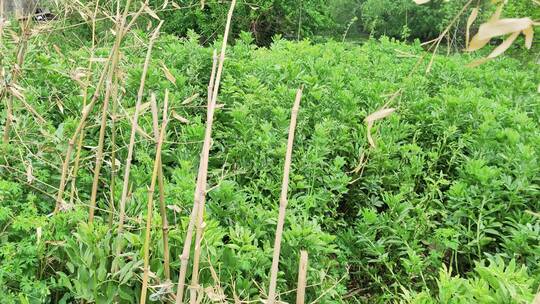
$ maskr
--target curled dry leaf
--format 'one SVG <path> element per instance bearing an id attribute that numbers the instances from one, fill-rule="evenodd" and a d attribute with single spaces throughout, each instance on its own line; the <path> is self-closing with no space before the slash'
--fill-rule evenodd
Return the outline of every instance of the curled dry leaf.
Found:
<path id="1" fill-rule="evenodd" d="M 367 126 L 367 134 L 368 140 L 370 144 L 372 147 L 376 147 L 376 146 L 371 134 L 371 130 L 373 126 L 375 121 L 385 118 L 392 114 L 395 110 L 394 108 L 383 108 L 371 114 L 365 118 L 364 122 L 366 122 Z"/>

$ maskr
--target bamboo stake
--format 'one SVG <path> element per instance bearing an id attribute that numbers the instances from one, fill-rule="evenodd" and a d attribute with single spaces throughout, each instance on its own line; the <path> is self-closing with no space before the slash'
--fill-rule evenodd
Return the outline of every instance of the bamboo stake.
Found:
<path id="1" fill-rule="evenodd" d="M 126 205 L 129 183 L 130 168 L 132 159 L 139 112 L 142 101 L 147 73 L 151 57 L 152 50 L 154 43 L 158 36 L 161 27 L 164 21 L 161 21 L 153 33 L 150 39 L 146 56 L 141 77 L 141 79 L 136 102 L 135 111 L 132 122 L 130 138 L 128 149 L 128 155 L 126 161 L 126 165 L 124 173 L 124 177 L 122 193 L 120 204 L 120 209 L 116 252 L 118 257 L 122 250 L 122 243 L 121 245 L 123 231 L 123 227 L 125 219 L 125 205 Z M 116 272 L 118 264 L 112 264 L 112 272 Z"/>
<path id="2" fill-rule="evenodd" d="M 153 198 L 157 176 L 161 170 L 161 155 L 162 147 L 166 132 L 166 128 L 168 121 L 167 113 L 168 99 L 168 91 L 165 92 L 165 100 L 163 112 L 163 117 L 161 131 L 157 138 L 157 147 L 150 188 L 148 192 L 147 214 L 146 225 L 144 249 L 144 268 L 143 281 L 140 300 L 140 304 L 146 304 L 149 272 L 149 253 L 150 239 L 153 210 Z"/>
<path id="3" fill-rule="evenodd" d="M 304 304 L 305 300 L 306 279 L 307 275 L 308 258 L 308 254 L 307 251 L 303 250 L 300 253 L 299 271 L 298 276 L 296 304 Z"/>
<path id="4" fill-rule="evenodd" d="M 203 170 L 206 170 L 202 160 L 204 152 L 201 152 L 201 160 L 199 166 L 198 173 L 194 195 L 194 202 L 191 213 L 185 240 L 181 257 L 181 264 L 178 287 L 176 298 L 176 304 L 182 303 L 183 299 L 184 287 L 191 246 L 192 237 L 196 219 L 198 218 L 198 214 L 201 194 Z M 212 71 L 210 79 L 210 83 L 214 83 L 215 75 L 216 74 L 217 58 L 216 54 L 214 51 Z M 211 100 L 209 100 L 207 114 L 207 118 L 209 117 L 209 112 L 211 108 Z M 205 132 L 205 139 L 203 145 L 203 151 L 206 143 L 206 130 Z M 207 120 L 207 127 L 209 120 Z"/>
<path id="5" fill-rule="evenodd" d="M 60 183 L 56 199 L 56 204 L 54 214 L 58 212 L 63 202 L 63 197 L 68 169 L 75 142 L 85 125 L 86 121 L 94 106 L 100 94 L 101 89 L 108 73 L 111 62 L 114 56 L 116 48 L 120 46 L 115 44 L 112 48 L 106 63 L 96 87 L 95 91 L 90 103 L 82 110 L 82 116 L 76 129 L 72 137 L 69 142 L 62 168 Z M 126 0 L 126 4 L 123 17 L 120 22 L 125 23 L 131 2 L 131 0 Z M 124 29 L 123 34 L 127 33 Z M 120 36 L 120 33 L 116 34 Z M 137 16 L 132 17 L 136 18 Z"/>
<path id="6" fill-rule="evenodd" d="M 17 53 L 17 64 L 13 67 L 12 71 L 12 75 L 11 83 L 15 83 L 20 75 L 21 73 L 22 66 L 24 62 L 24 56 L 26 52 L 27 44 L 27 33 L 30 29 L 30 18 L 28 18 L 27 21 L 23 22 L 21 28 L 21 36 L 20 40 L 18 44 Z M 13 103 L 14 97 L 11 93 L 10 96 L 6 96 L 6 101 L 7 115 L 5 124 L 4 128 L 3 141 L 4 145 L 9 143 L 9 135 L 11 127 L 14 117 L 13 113 L 14 111 Z M 30 107 L 32 114 L 36 115 L 37 113 Z M 9 89 L 8 88 L 7 84 L 5 89 Z M 25 106 L 27 105 L 25 102 Z M 40 117 L 38 113 L 38 117 Z"/>
<path id="7" fill-rule="evenodd" d="M 116 27 L 116 33 L 118 33 L 116 37 L 112 61 L 106 85 L 105 97 L 103 102 L 101 123 L 97 149 L 96 154 L 96 162 L 94 170 L 89 212 L 89 223 L 93 222 L 96 203 L 96 199 L 100 173 L 103 162 L 103 152 L 104 140 L 107 122 L 108 113 L 108 109 L 113 82 L 117 73 L 121 43 L 125 34 L 124 29 L 127 15 L 129 11 L 129 6 L 126 6 L 122 16 L 117 15 L 117 18 L 121 18 Z"/>
<path id="8" fill-rule="evenodd" d="M 170 281 L 170 258 L 168 237 L 168 233 L 169 229 L 166 208 L 165 204 L 164 183 L 163 171 L 161 159 L 160 160 L 158 172 L 158 186 L 159 196 L 160 210 L 162 221 L 162 229 L 163 247 L 164 253 L 163 260 L 164 274 L 166 279 Z M 153 120 L 153 126 L 154 136 L 157 143 L 160 137 L 159 131 L 156 98 L 155 94 L 152 94 L 151 99 L 151 105 Z"/>
<path id="9" fill-rule="evenodd" d="M 111 76 L 109 76 L 109 80 L 107 81 L 104 101 L 102 109 L 102 113 L 101 124 L 98 141 L 98 145 L 96 153 L 96 162 L 95 166 L 92 186 L 90 203 L 89 210 L 89 223 L 93 223 L 95 209 L 96 203 L 97 192 L 99 180 L 100 173 L 103 161 L 103 148 L 106 128 L 108 112 L 108 107 L 110 98 L 111 86 Z M 115 67 L 114 61 L 110 73 L 112 74 Z"/>
<path id="10" fill-rule="evenodd" d="M 206 180 L 204 177 L 201 181 L 198 206 L 196 228 L 196 235 L 194 253 L 194 257 L 190 295 L 190 303 L 192 304 L 196 303 L 197 297 L 197 291 L 200 290 L 198 282 L 200 257 L 201 253 L 201 244 L 203 232 L 203 224 L 205 207 L 206 189 Z M 213 97 L 214 77 L 214 73 L 217 57 L 216 51 L 214 49 L 213 60 L 213 72 L 208 87 L 208 94 L 207 129 L 211 131 L 212 125 L 208 125 L 208 122 L 213 122 L 213 114 L 215 110 L 216 102 Z M 208 168 L 209 148 L 206 151 L 203 146 L 203 155 L 204 159 L 200 162 L 204 167 L 202 172 L 207 172 Z M 209 134 L 211 140 L 211 133 L 210 135 Z"/>
<path id="11" fill-rule="evenodd" d="M 70 204 L 73 204 L 75 191 L 76 187 L 76 183 L 79 167 L 80 157 L 82 149 L 82 146 L 85 134 L 83 129 L 81 132 L 77 145 L 77 150 L 75 158 L 74 167 L 71 182 L 70 200 Z M 91 49 L 90 58 L 94 57 L 95 49 L 96 25 L 96 21 L 99 4 L 100 0 L 97 0 L 92 18 L 92 45 Z M 88 74 L 86 78 L 86 82 L 82 91 L 83 99 L 83 109 L 86 105 L 88 100 L 88 89 L 89 83 L 92 77 L 92 72 L 93 61 L 89 59 L 88 68 Z"/>
<path id="12" fill-rule="evenodd" d="M 237 0 L 232 0 L 228 14 L 221 51 L 214 83 L 213 88 L 212 98 L 207 110 L 207 121 L 203 145 L 203 149 L 201 155 L 201 162 L 199 165 L 199 170 L 193 208 L 190 216 L 190 220 L 184 243 L 183 251 L 181 257 L 181 264 L 176 301 L 177 304 L 182 303 L 185 284 L 185 280 L 191 247 L 192 236 L 195 222 L 198 218 L 198 211 L 206 193 L 207 167 L 211 138 L 214 110 L 217 99 L 225 57 L 228 37 L 233 14 Z M 196 292 L 191 292 L 190 298 L 196 297 Z M 193 281 L 192 283 L 198 284 L 198 281 Z M 194 276 L 198 280 L 198 274 Z M 198 269 L 193 269 L 197 271 L 194 271 L 198 273 Z"/>
<path id="13" fill-rule="evenodd" d="M 268 298 L 267 304 L 274 304 L 276 300 L 276 289 L 280 254 L 281 242 L 286 212 L 286 208 L 288 203 L 287 196 L 292 154 L 296 124 L 303 88 L 299 88 L 297 92 L 295 102 L 292 109 L 289 131 L 287 147 L 282 184 L 282 188 L 280 198 L 280 205 L 275 239 L 272 264 L 271 268 Z"/>
<path id="14" fill-rule="evenodd" d="M 74 133 L 68 143 L 68 149 L 67 147 L 65 158 L 62 167 L 61 177 L 56 198 L 56 204 L 54 214 L 58 212 L 63 202 L 63 196 L 65 188 L 66 180 L 69 164 L 75 143 L 75 142 L 85 125 L 89 115 L 91 113 L 92 109 L 96 102 L 102 87 L 108 68 L 109 63 L 112 56 L 112 51 L 106 65 L 101 75 L 90 103 L 82 109 L 82 116 L 76 129 Z"/>

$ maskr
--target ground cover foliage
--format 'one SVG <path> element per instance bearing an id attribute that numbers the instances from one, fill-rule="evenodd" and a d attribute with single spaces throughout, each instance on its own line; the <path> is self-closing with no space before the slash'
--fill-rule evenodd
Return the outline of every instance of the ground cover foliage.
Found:
<path id="1" fill-rule="evenodd" d="M 408 44 L 387 38 L 373 39 L 361 45 L 335 42 L 315 44 L 307 40 L 294 42 L 275 38 L 268 48 L 255 46 L 260 38 L 252 33 L 242 33 L 228 50 L 216 116 L 209 165 L 209 188 L 200 278 L 206 302 L 224 301 L 217 290 L 224 290 L 227 302 L 264 300 L 268 280 L 291 107 L 297 87 L 304 86 L 293 155 L 289 199 L 280 264 L 279 288 L 281 301 L 294 302 L 300 249 L 309 252 L 307 303 L 529 303 L 538 291 L 540 248 L 540 128 L 539 67 L 535 63 L 500 57 L 474 69 L 465 67 L 474 57 L 467 55 L 436 56 L 428 74 L 424 73 L 430 57 L 417 42 Z M 116 226 L 121 189 L 118 184 L 110 197 L 112 164 L 116 164 L 115 176 L 122 176 L 140 79 L 150 34 L 137 30 L 126 37 L 119 66 L 121 86 L 114 146 L 110 127 L 105 136 L 105 153 L 94 224 L 88 224 L 88 208 L 101 120 L 99 105 L 92 111 L 85 132 L 77 182 L 68 181 L 66 192 L 67 209 L 52 216 L 63 157 L 82 113 L 84 83 L 96 81 L 110 50 L 109 41 L 98 46 L 93 55 L 88 45 L 62 44 L 64 38 L 81 32 L 69 32 L 29 37 L 23 66 L 16 70 L 18 40 L 6 35 L 1 46 L 2 80 L 11 81 L 16 73 L 21 75 L 9 89 L 14 97 L 14 118 L 8 143 L 0 147 L 0 293 L 3 303 L 132 303 L 140 300 L 146 203 L 157 143 L 152 138 L 151 96 L 154 92 L 160 109 L 168 89 L 171 119 L 162 153 L 170 244 L 172 282 L 176 280 L 193 198 L 206 117 L 206 94 L 213 48 L 219 48 L 219 40 L 202 47 L 200 36 L 190 31 L 184 39 L 164 34 L 156 41 L 147 77 L 132 166 L 123 252 L 116 256 Z M 164 275 L 160 210 L 156 205 L 152 229 L 150 300 L 168 301 L 172 294 Z M 369 145 L 364 118 L 386 104 L 396 111 L 376 124 L 372 131 L 375 145 Z M 2 102 L 0 118 L 4 127 L 8 112 Z M 92 60 L 92 72 L 84 70 Z M 90 84 L 89 95 L 96 89 Z"/>

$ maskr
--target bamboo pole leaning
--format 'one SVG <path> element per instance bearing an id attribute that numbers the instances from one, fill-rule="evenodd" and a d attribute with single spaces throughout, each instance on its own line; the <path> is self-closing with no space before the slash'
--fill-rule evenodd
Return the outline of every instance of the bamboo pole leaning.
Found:
<path id="1" fill-rule="evenodd" d="M 118 68 L 120 53 L 120 47 L 125 33 L 124 29 L 126 25 L 126 20 L 129 9 L 129 2 L 124 9 L 122 15 L 117 14 L 117 19 L 119 19 L 116 25 L 116 36 L 111 64 L 106 82 L 106 86 L 105 95 L 102 108 L 102 113 L 98 143 L 96 154 L 96 160 L 92 185 L 89 212 L 89 223 L 93 223 L 99 178 L 103 161 L 103 150 L 106 127 L 107 127 L 107 121 L 112 88 L 115 78 L 117 78 Z"/>
<path id="2" fill-rule="evenodd" d="M 83 143 L 85 135 L 84 128 L 79 135 L 73 168 L 71 179 L 70 204 L 73 204 L 74 200 L 75 193 L 76 187 L 76 183 L 79 167 L 80 157 Z M 81 91 L 83 98 L 83 108 L 85 108 L 88 101 L 88 90 L 89 84 L 92 78 L 92 72 L 93 61 L 89 59 L 86 78 L 86 82 L 83 82 L 83 87 Z M 97 0 L 95 6 L 94 12 L 92 16 L 92 43 L 90 55 L 90 59 L 94 57 L 96 43 L 96 19 L 100 1 Z"/>
<path id="3" fill-rule="evenodd" d="M 211 141 L 212 129 L 214 115 L 215 105 L 217 101 L 225 57 L 229 32 L 233 14 L 237 0 L 232 0 L 227 18 L 222 46 L 214 81 L 212 87 L 212 97 L 209 101 L 207 112 L 207 118 L 204 141 L 200 159 L 199 169 L 196 188 L 194 196 L 194 202 L 187 231 L 182 254 L 180 258 L 181 260 L 181 265 L 176 298 L 176 303 L 178 304 L 183 302 L 185 284 L 185 280 L 191 247 L 194 226 L 195 222 L 199 220 L 198 214 L 202 203 L 206 194 L 207 174 L 208 160 Z M 196 301 L 198 284 L 198 264 L 197 269 L 193 269 L 193 273 L 192 288 L 190 294 L 190 302 Z M 214 58 L 213 73 L 216 60 Z M 196 257 L 197 260 L 201 257 Z M 200 251 L 197 253 L 200 255 Z"/>
<path id="4" fill-rule="evenodd" d="M 196 235 L 194 249 L 194 256 L 191 287 L 190 292 L 190 303 L 193 304 L 197 302 L 197 291 L 200 290 L 198 282 L 199 274 L 199 267 L 201 251 L 201 244 L 203 232 L 203 228 L 206 194 L 206 177 L 202 178 L 198 188 L 199 194 L 198 206 L 196 222 Z M 214 49 L 213 58 L 213 62 L 212 75 L 208 87 L 208 101 L 207 122 L 213 122 L 213 113 L 214 113 L 217 101 L 213 99 L 213 89 L 215 80 L 214 77 L 215 68 L 217 60 L 217 55 Z M 203 154 L 201 157 L 205 158 L 201 161 L 202 171 L 206 174 L 208 170 L 209 146 L 207 150 L 203 145 Z M 207 130 L 211 130 L 212 126 L 207 124 Z M 211 140 L 211 135 L 209 135 L 209 136 Z"/>
<path id="5" fill-rule="evenodd" d="M 138 119 L 140 108 L 142 102 L 145 85 L 146 77 L 151 58 L 152 51 L 154 43 L 159 34 L 163 21 L 161 21 L 153 32 L 149 42 L 140 82 L 138 91 L 136 104 L 131 127 L 130 139 L 128 147 L 128 153 L 125 166 L 122 193 L 119 208 L 119 221 L 117 230 L 117 234 L 116 256 L 120 255 L 122 248 L 122 241 L 123 229 L 125 218 L 125 208 L 127 199 L 129 184 L 130 170 L 134 147 L 136 133 L 138 125 Z M 117 269 L 117 263 L 113 263 L 112 268 L 113 274 Z"/>
<path id="6" fill-rule="evenodd" d="M 60 210 L 63 203 L 63 198 L 67 176 L 69 169 L 69 165 L 74 148 L 75 142 L 84 128 L 87 120 L 100 94 L 112 64 L 113 59 L 115 58 L 116 50 L 120 48 L 121 38 L 125 36 L 128 28 L 124 28 L 125 23 L 131 4 L 131 0 L 127 0 L 121 20 L 116 21 L 122 24 L 121 28 L 124 29 L 121 33 L 117 33 L 117 38 L 110 52 L 96 87 L 90 103 L 83 108 L 82 112 L 82 116 L 78 124 L 74 133 L 69 141 L 64 161 L 62 167 L 60 182 L 56 198 L 56 205 L 54 211 L 54 215 Z M 138 18 L 137 14 L 132 18 Z"/>
<path id="7" fill-rule="evenodd" d="M 279 263 L 281 244 L 286 213 L 286 209 L 288 202 L 287 196 L 288 192 L 289 177 L 291 164 L 292 154 L 296 125 L 297 117 L 302 96 L 303 88 L 299 88 L 297 92 L 291 115 L 287 147 L 284 166 L 284 170 L 281 190 L 279 212 L 275 238 L 273 256 L 271 269 L 267 304 L 274 304 L 276 300 L 276 289 Z"/>
<path id="8" fill-rule="evenodd" d="M 163 259 L 163 263 L 164 273 L 166 280 L 170 280 L 170 263 L 169 240 L 168 235 L 169 229 L 167 215 L 167 209 L 165 204 L 164 181 L 162 163 L 161 157 L 159 160 L 159 168 L 157 174 L 158 183 L 159 199 L 160 211 L 162 222 L 162 232 L 163 250 L 164 254 Z M 156 98 L 155 94 L 151 94 L 151 106 L 153 121 L 153 129 L 154 135 L 156 142 L 159 142 L 160 136 L 158 121 L 158 114 L 157 107 Z M 166 101 L 168 98 L 168 92 L 166 92 Z M 165 117 L 165 112 L 163 114 Z"/>
<path id="9" fill-rule="evenodd" d="M 214 115 L 215 105 L 217 101 L 225 57 L 229 32 L 233 14 L 236 4 L 236 0 L 232 0 L 228 14 L 221 51 L 215 76 L 215 81 L 213 82 L 211 98 L 207 111 L 207 119 L 205 132 L 205 136 L 202 149 L 197 180 L 197 184 L 194 196 L 194 201 L 193 208 L 191 213 L 181 258 L 181 263 L 176 300 L 177 304 L 182 303 L 184 294 L 185 280 L 190 253 L 193 233 L 195 223 L 199 218 L 198 213 L 201 208 L 201 204 L 206 194 L 207 174 L 208 160 L 211 141 L 212 129 Z M 192 290 L 190 294 L 191 301 L 197 297 L 196 286 L 198 286 L 198 269 L 194 269 L 192 273 L 197 273 L 192 281 Z M 214 58 L 213 73 L 216 60 Z"/>
<path id="10" fill-rule="evenodd" d="M 181 263 L 176 299 L 176 303 L 182 303 L 185 284 L 185 278 L 190 254 L 193 231 L 198 216 L 198 212 L 200 208 L 200 205 L 202 182 L 203 171 L 208 169 L 202 164 L 204 163 L 203 159 L 204 152 L 201 152 L 201 158 L 199 166 L 194 195 L 194 201 L 184 242 L 182 254 L 180 257 Z M 212 86 L 215 81 L 216 68 L 218 59 L 215 51 L 214 51 L 212 71 L 211 72 L 210 82 Z M 211 97 L 208 102 L 207 113 L 207 118 L 212 114 L 213 118 L 213 112 L 211 113 Z M 203 145 L 203 151 L 206 146 L 206 130 L 205 132 L 205 137 Z M 207 129 L 208 129 L 208 123 L 211 121 L 207 119 Z M 210 142 L 211 138 L 207 141 Z"/>
<path id="11" fill-rule="evenodd" d="M 153 210 L 153 198 L 157 179 L 159 172 L 162 172 L 161 152 L 166 132 L 166 128 L 168 121 L 167 111 L 168 103 L 168 90 L 165 93 L 165 100 L 164 104 L 162 124 L 160 133 L 157 138 L 157 144 L 156 153 L 153 170 L 150 187 L 148 191 L 147 210 L 146 224 L 144 248 L 144 268 L 142 288 L 141 291 L 140 304 L 146 304 L 149 272 L 149 262 L 151 230 Z"/>

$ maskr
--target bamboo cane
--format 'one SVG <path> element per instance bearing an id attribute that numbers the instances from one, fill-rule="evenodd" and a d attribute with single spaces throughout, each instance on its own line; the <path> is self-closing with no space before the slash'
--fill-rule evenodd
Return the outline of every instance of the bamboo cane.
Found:
<path id="1" fill-rule="evenodd" d="M 196 226 L 196 235 L 194 252 L 194 256 L 192 278 L 190 293 L 190 303 L 192 304 L 196 302 L 197 298 L 197 291 L 200 289 L 198 285 L 199 269 L 201 250 L 201 244 L 203 232 L 203 225 L 206 196 L 206 180 L 203 178 L 199 197 Z M 207 123 L 213 120 L 213 113 L 214 113 L 216 104 L 213 100 L 214 75 L 212 75 L 208 87 L 208 100 Z M 208 168 L 209 148 L 208 151 L 203 149 L 203 154 L 204 160 L 200 163 L 204 165 L 203 171 L 207 172 Z M 215 50 L 213 55 L 214 65 L 217 59 L 216 51 Z M 207 130 L 212 127 L 207 125 Z M 211 114 L 212 118 L 209 118 Z"/>
<path id="2" fill-rule="evenodd" d="M 307 275 L 308 258 L 308 254 L 307 251 L 302 250 L 300 253 L 300 257 L 297 288 L 297 291 L 296 304 L 304 304 L 305 300 L 306 279 Z"/>
<path id="3" fill-rule="evenodd" d="M 199 218 L 198 212 L 201 207 L 200 205 L 206 193 L 207 167 L 211 138 L 214 110 L 217 99 L 225 57 L 228 37 L 233 14 L 236 3 L 236 0 L 232 0 L 228 14 L 224 36 L 217 70 L 213 87 L 212 98 L 207 110 L 207 121 L 201 157 L 201 162 L 199 165 L 199 171 L 193 208 L 191 214 L 185 241 L 181 258 L 181 265 L 176 298 L 176 304 L 182 303 L 185 284 L 185 280 L 190 252 L 194 225 L 196 220 Z M 196 296 L 196 291 L 190 293 L 191 302 Z M 198 281 L 193 281 L 192 284 L 198 285 Z M 194 278 L 198 280 L 198 273 Z M 194 269 L 197 273 L 199 269 Z"/>
<path id="4" fill-rule="evenodd" d="M 280 205 L 275 239 L 272 264 L 270 275 L 270 280 L 267 304 L 274 304 L 276 299 L 276 290 L 279 261 L 282 236 L 286 212 L 286 208 L 288 203 L 287 197 L 288 189 L 289 177 L 294 139 L 297 117 L 303 90 L 301 87 L 297 92 L 295 102 L 292 109 L 289 131 L 286 155 L 284 169 L 280 199 Z"/>
<path id="5" fill-rule="evenodd" d="M 158 171 L 158 186 L 159 196 L 160 210 L 162 221 L 162 229 L 163 249 L 164 253 L 163 262 L 164 274 L 166 279 L 170 281 L 170 257 L 169 248 L 168 233 L 169 229 L 166 209 L 165 202 L 164 185 L 164 181 L 162 163 L 160 158 L 160 165 Z M 156 98 L 155 94 L 152 94 L 151 99 L 151 105 L 153 121 L 153 126 L 154 136 L 157 143 L 159 139 L 158 113 L 157 110 Z"/>
<path id="6" fill-rule="evenodd" d="M 117 242 L 117 246 L 116 251 L 117 255 L 120 255 L 122 248 L 122 241 L 123 227 L 125 219 L 125 209 L 129 185 L 130 168 L 132 159 L 139 112 L 142 101 L 144 91 L 145 83 L 154 43 L 158 36 L 161 27 L 164 21 L 161 21 L 153 33 L 150 39 L 146 56 L 141 77 L 141 79 L 136 102 L 135 112 L 133 118 L 131 129 L 130 139 L 128 149 L 128 154 L 125 167 L 122 194 L 120 204 Z M 116 272 L 118 264 L 113 263 L 112 268 L 112 272 Z"/>
<path id="7" fill-rule="evenodd" d="M 201 192 L 203 171 L 206 170 L 202 163 L 203 152 L 201 152 L 201 160 L 199 166 L 198 173 L 194 195 L 194 202 L 187 231 L 182 254 L 180 258 L 181 260 L 181 266 L 180 270 L 178 288 L 176 298 L 176 303 L 181 303 L 183 298 L 183 291 L 185 282 L 185 278 L 187 269 L 191 246 L 193 231 L 198 216 L 198 212 L 200 207 L 200 196 Z M 214 52 L 212 70 L 210 79 L 210 83 L 214 83 L 215 75 L 216 74 L 217 60 L 216 52 Z M 208 101 L 208 111 L 211 107 L 211 100 Z M 203 142 L 203 151 L 205 145 Z M 206 141 L 206 133 L 205 135 L 205 143 Z M 207 117 L 210 115 L 207 112 Z M 208 125 L 208 118 L 207 123 Z"/>
<path id="8" fill-rule="evenodd" d="M 149 270 L 149 252 L 153 207 L 153 198 L 157 176 L 161 170 L 161 155 L 162 147 L 166 132 L 166 128 L 168 121 L 167 113 L 168 99 L 168 91 L 165 92 L 165 100 L 163 112 L 163 117 L 161 131 L 157 139 L 157 147 L 150 188 L 148 192 L 147 213 L 146 226 L 144 248 L 144 268 L 142 288 L 141 291 L 140 304 L 146 304 Z"/>

